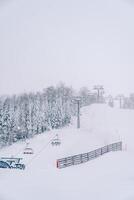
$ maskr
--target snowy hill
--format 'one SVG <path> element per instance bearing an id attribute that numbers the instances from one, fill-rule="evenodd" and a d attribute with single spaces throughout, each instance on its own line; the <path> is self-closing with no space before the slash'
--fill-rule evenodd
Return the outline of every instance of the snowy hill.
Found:
<path id="1" fill-rule="evenodd" d="M 0 170 L 0 200 L 24 200 L 45 200 L 43 199 L 51 200 L 55 199 L 58 200 L 62 199 L 66 200 L 79 199 L 77 200 L 85 199 L 100 200 L 100 199 L 107 200 L 107 199 L 130 200 L 134 199 L 134 173 L 133 171 L 134 167 L 133 152 L 134 154 L 133 142 L 134 122 L 133 124 L 134 115 L 134 111 L 117 109 L 111 108 L 105 105 L 92 105 L 92 106 L 81 108 L 81 127 L 78 131 L 76 128 L 76 119 L 74 119 L 72 125 L 66 128 L 45 133 L 29 140 L 30 145 L 34 150 L 34 155 L 24 155 L 23 151 L 26 145 L 25 142 L 15 144 L 0 151 L 0 156 L 16 156 L 23 157 L 23 161 L 26 165 L 26 169 L 24 171 L 18 170 Z M 127 143 L 127 151 L 110 153 L 97 159 L 84 164 L 75 166 L 60 170 L 56 168 L 56 159 L 67 156 L 90 151 L 107 144 L 118 141 L 122 140 L 125 146 Z M 57 147 L 51 147 L 51 139 L 54 138 L 57 133 L 61 141 L 61 145 Z"/>

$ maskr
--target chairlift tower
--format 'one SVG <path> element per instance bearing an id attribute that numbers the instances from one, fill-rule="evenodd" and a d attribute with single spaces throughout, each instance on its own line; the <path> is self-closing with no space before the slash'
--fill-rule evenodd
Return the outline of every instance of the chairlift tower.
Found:
<path id="1" fill-rule="evenodd" d="M 74 97 L 73 101 L 76 105 L 77 103 L 77 129 L 81 128 L 80 127 L 80 109 L 81 97 L 77 96 L 78 97 Z"/>
<path id="2" fill-rule="evenodd" d="M 96 87 L 95 85 L 93 89 L 97 91 L 97 98 L 98 104 L 100 102 L 103 92 L 104 94 L 104 89 L 102 85 L 96 85 Z"/>
<path id="3" fill-rule="evenodd" d="M 122 107 L 122 103 L 124 99 L 124 95 L 122 94 L 118 95 L 115 99 L 115 100 L 119 100 L 119 106 L 121 110 Z"/>

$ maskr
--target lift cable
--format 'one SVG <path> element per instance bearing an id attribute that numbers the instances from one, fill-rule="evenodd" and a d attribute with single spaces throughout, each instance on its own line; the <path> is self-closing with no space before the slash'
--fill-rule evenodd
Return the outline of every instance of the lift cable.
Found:
<path id="1" fill-rule="evenodd" d="M 57 136 L 55 135 L 42 147 L 44 148 L 42 148 L 36 153 L 34 157 L 33 156 L 31 160 L 30 158 L 30 161 L 26 163 L 26 166 L 29 166 L 35 158 L 39 156 L 41 152 L 43 152 L 45 148 L 46 150 L 47 146 L 51 143 L 51 139 L 52 140 Z"/>

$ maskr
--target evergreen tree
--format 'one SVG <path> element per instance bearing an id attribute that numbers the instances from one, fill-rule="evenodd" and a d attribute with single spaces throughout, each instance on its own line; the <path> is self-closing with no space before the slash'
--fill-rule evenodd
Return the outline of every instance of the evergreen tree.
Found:
<path id="1" fill-rule="evenodd" d="M 11 144 L 16 141 L 29 138 L 48 130 L 60 128 L 69 124 L 71 120 L 71 117 L 74 113 L 75 106 L 72 102 L 73 92 L 72 88 L 67 87 L 63 84 L 61 84 L 57 87 L 49 87 L 43 90 L 43 92 L 37 92 L 35 95 L 34 93 L 24 94 L 18 96 L 6 97 L 0 100 L 0 147 Z"/>

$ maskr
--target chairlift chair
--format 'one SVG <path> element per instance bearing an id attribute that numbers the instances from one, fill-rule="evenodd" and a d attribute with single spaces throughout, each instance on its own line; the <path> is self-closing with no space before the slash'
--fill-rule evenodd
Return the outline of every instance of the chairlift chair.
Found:
<path id="1" fill-rule="evenodd" d="M 61 144 L 60 140 L 57 138 L 55 139 L 53 139 L 51 143 L 53 145 L 51 146 L 56 146 Z"/>
<path id="2" fill-rule="evenodd" d="M 28 147 L 26 147 L 23 152 L 23 154 L 33 154 L 34 152 L 32 148 Z"/>

